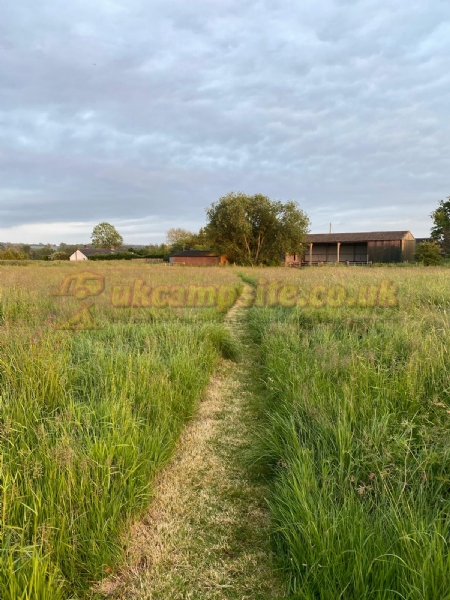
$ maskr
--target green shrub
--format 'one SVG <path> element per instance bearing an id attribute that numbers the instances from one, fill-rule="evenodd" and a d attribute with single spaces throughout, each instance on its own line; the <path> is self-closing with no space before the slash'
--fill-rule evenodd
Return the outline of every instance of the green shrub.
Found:
<path id="1" fill-rule="evenodd" d="M 421 262 L 425 266 L 434 266 L 439 265 L 442 259 L 440 247 L 434 242 L 422 242 L 417 245 L 414 257 L 416 261 Z"/>
<path id="2" fill-rule="evenodd" d="M 130 260 L 134 258 L 139 258 L 136 254 L 128 252 L 116 252 L 118 253 L 104 254 L 95 254 L 88 256 L 88 260 L 97 261 L 125 260 Z"/>
<path id="3" fill-rule="evenodd" d="M 27 254 L 13 249 L 6 249 L 8 250 L 1 251 L 0 254 L 0 260 L 27 260 L 28 258 Z"/>
<path id="4" fill-rule="evenodd" d="M 65 252 L 55 252 L 49 256 L 49 260 L 53 261 L 56 260 L 69 260 L 69 254 Z"/>

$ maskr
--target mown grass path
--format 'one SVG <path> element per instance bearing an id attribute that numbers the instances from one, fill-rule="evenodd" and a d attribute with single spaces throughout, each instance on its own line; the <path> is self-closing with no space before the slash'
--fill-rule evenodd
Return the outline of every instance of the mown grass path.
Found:
<path id="1" fill-rule="evenodd" d="M 118 600 L 238 599 L 267 600 L 283 597 L 282 587 L 273 569 L 269 537 L 269 520 L 264 498 L 266 491 L 265 484 L 248 472 L 242 459 L 252 440 L 254 416 L 252 412 L 248 376 L 251 354 L 245 346 L 239 363 L 223 360 L 209 386 L 195 418 L 186 428 L 179 442 L 174 458 L 158 478 L 154 499 L 143 519 L 133 526 L 128 543 L 128 567 L 117 576 L 103 582 L 100 589 L 101 595 Z M 242 341 L 244 310 L 253 288 L 245 286 L 243 295 L 227 315 L 226 324 L 235 337 Z"/>

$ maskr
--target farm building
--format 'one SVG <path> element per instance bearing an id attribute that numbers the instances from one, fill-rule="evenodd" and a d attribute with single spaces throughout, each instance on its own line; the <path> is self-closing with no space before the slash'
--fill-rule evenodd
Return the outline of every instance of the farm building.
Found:
<path id="1" fill-rule="evenodd" d="M 181 264 L 193 266 L 214 266 L 226 263 L 226 257 L 210 251 L 198 250 L 185 250 L 180 252 L 179 252 L 170 257 L 170 262 L 173 264 Z"/>
<path id="2" fill-rule="evenodd" d="M 85 248 L 81 249 L 77 249 L 69 258 L 70 261 L 79 261 L 88 260 L 88 257 L 95 254 L 110 254 L 114 252 L 110 249 L 90 248 Z"/>
<path id="3" fill-rule="evenodd" d="M 309 234 L 306 239 L 308 248 L 303 256 L 299 254 L 288 255 L 284 258 L 286 264 L 297 264 L 314 265 L 328 263 L 342 263 L 352 264 L 408 262 L 413 261 L 416 241 L 410 231 L 388 231 L 386 232 L 338 233 L 322 234 Z"/>

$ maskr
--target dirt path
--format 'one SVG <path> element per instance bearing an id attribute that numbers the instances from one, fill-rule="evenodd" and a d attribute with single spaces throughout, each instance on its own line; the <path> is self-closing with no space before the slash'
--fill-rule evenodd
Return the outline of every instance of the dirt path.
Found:
<path id="1" fill-rule="evenodd" d="M 272 569 L 272 558 L 268 538 L 269 523 L 264 501 L 265 488 L 261 482 L 250 477 L 240 459 L 251 438 L 252 417 L 247 389 L 248 353 L 244 352 L 244 357 L 238 364 L 222 361 L 207 390 L 196 417 L 186 428 L 179 442 L 174 458 L 158 479 L 155 498 L 143 520 L 133 527 L 129 544 L 129 564 L 133 565 L 117 579 L 102 583 L 102 595 L 119 600 L 237 599 L 268 600 L 283 597 L 282 589 Z M 227 315 L 226 323 L 235 336 L 242 338 L 242 317 L 252 288 L 245 286 L 243 296 Z"/>

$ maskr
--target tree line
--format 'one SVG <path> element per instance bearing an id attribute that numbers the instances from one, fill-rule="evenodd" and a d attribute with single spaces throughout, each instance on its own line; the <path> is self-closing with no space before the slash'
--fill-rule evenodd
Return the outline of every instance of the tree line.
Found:
<path id="1" fill-rule="evenodd" d="M 168 231 L 166 243 L 149 245 L 142 248 L 125 248 L 123 238 L 112 224 L 102 222 L 95 226 L 91 235 L 92 245 L 96 248 L 112 248 L 122 253 L 124 258 L 141 257 L 150 257 L 168 259 L 169 255 L 188 249 L 213 251 L 226 256 L 230 263 L 252 266 L 261 265 L 274 266 L 281 263 L 286 254 L 301 254 L 305 248 L 305 240 L 311 223 L 305 212 L 293 201 L 284 202 L 272 200 L 263 194 L 248 195 L 241 192 L 231 192 L 211 204 L 206 210 L 207 224 L 196 233 L 182 228 L 172 228 Z M 438 206 L 431 214 L 433 221 L 430 240 L 417 245 L 415 259 L 426 265 L 436 265 L 445 257 L 450 257 L 450 198 L 440 201 Z M 79 246 L 61 243 L 57 252 L 49 245 L 34 249 L 27 245 L 0 245 L 0 259 L 19 260 L 27 259 L 48 260 L 66 260 Z"/>

